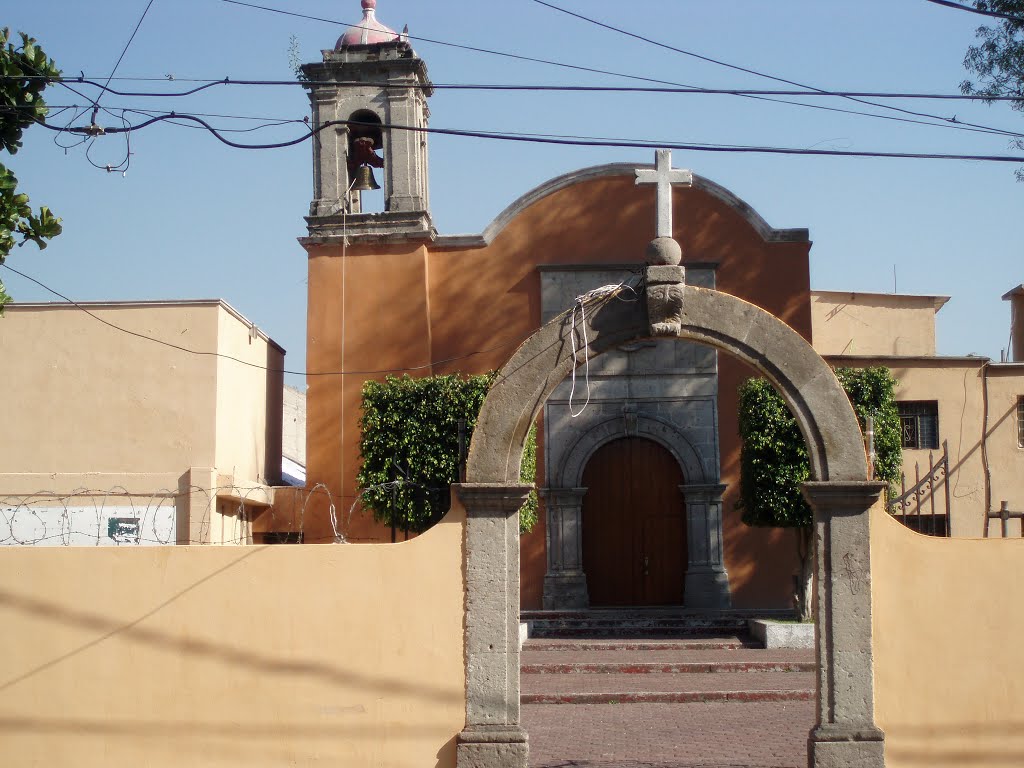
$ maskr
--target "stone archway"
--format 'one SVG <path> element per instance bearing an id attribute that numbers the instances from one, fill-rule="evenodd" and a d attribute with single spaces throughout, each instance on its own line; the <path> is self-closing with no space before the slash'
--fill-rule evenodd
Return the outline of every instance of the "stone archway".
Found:
<path id="1" fill-rule="evenodd" d="M 772 314 L 730 295 L 684 284 L 684 268 L 668 264 L 647 266 L 644 277 L 646 301 L 624 302 L 607 293 L 586 309 L 586 355 L 595 356 L 617 345 L 649 337 L 669 337 L 709 344 L 748 363 L 772 382 L 792 410 L 807 444 L 813 480 L 804 486 L 815 517 L 816 577 L 817 723 L 809 738 L 811 764 L 818 767 L 848 765 L 870 768 L 884 765 L 884 736 L 874 723 L 871 605 L 868 511 L 879 497 L 884 484 L 869 482 L 859 426 L 848 400 L 830 368 L 801 336 Z M 518 629 L 519 591 L 519 542 L 517 513 L 530 488 L 517 483 L 522 450 L 529 428 L 549 394 L 583 358 L 584 350 L 572 349 L 571 324 L 585 322 L 567 311 L 542 327 L 521 346 L 501 371 L 481 410 L 470 449 L 466 483 L 455 487 L 467 512 L 465 552 L 466 592 L 466 727 L 458 738 L 458 766 L 527 766 L 526 735 L 520 724 Z"/>

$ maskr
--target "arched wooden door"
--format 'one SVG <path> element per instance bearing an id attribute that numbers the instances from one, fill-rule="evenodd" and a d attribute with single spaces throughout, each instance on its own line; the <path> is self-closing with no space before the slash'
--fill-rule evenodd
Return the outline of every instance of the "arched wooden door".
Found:
<path id="1" fill-rule="evenodd" d="M 582 507 L 583 564 L 591 606 L 682 605 L 687 558 L 685 505 L 679 487 L 684 481 L 681 469 L 672 455 L 657 443 L 647 439 L 631 437 L 614 440 L 600 447 L 589 459 L 583 474 L 583 486 L 587 488 Z"/>

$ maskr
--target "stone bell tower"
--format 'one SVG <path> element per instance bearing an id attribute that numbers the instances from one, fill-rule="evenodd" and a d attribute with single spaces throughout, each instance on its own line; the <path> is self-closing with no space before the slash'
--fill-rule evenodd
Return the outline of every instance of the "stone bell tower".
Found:
<path id="1" fill-rule="evenodd" d="M 340 36 L 333 50 L 323 50 L 323 61 L 302 66 L 310 97 L 314 130 L 326 125 L 313 139 L 314 193 L 307 220 L 309 237 L 324 241 L 346 238 L 352 241 L 386 238 L 433 237 L 435 232 L 430 218 L 427 181 L 427 99 L 433 92 L 424 61 L 416 55 L 408 41 L 407 30 L 400 34 L 381 24 L 375 17 L 376 0 L 362 0 L 363 20 Z M 384 192 L 384 211 L 365 211 L 363 190 L 376 189 L 376 178 L 380 177 Z"/>

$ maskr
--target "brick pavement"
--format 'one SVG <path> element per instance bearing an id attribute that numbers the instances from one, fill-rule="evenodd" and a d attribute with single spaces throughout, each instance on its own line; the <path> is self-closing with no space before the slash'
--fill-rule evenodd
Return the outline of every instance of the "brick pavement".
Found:
<path id="1" fill-rule="evenodd" d="M 621 673 L 613 666 L 584 670 L 568 665 L 677 664 L 717 662 L 736 663 L 799 663 L 803 669 L 813 660 L 813 651 L 672 646 L 655 643 L 638 648 L 632 641 L 607 642 L 569 641 L 560 647 L 545 640 L 529 640 L 522 654 L 524 669 L 535 671 L 521 675 L 523 695 L 523 722 L 530 736 L 530 764 L 532 768 L 798 768 L 806 765 L 806 737 L 814 722 L 814 673 L 754 671 L 739 672 Z M 601 691 L 615 694 L 614 703 L 529 703 L 532 698 L 572 695 L 609 698 Z M 688 692 L 682 699 L 708 694 L 713 700 L 700 703 L 655 703 L 643 700 L 644 691 L 653 696 L 674 696 L 673 691 Z M 803 701 L 757 701 L 767 691 L 798 691 L 811 698 Z M 737 690 L 751 701 L 714 701 L 714 695 Z M 558 673 L 538 673 L 539 665 L 562 664 L 578 671 Z"/>
<path id="2" fill-rule="evenodd" d="M 523 723 L 530 735 L 530 768 L 801 768 L 806 765 L 806 737 L 814 722 L 815 703 L 811 701 L 763 703 L 523 705 Z"/>

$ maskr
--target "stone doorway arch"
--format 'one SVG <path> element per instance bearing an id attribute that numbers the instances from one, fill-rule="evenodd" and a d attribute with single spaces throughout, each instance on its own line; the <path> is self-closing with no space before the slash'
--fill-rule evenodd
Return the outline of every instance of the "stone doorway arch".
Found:
<path id="1" fill-rule="evenodd" d="M 469 453 L 466 483 L 454 486 L 467 512 L 465 551 L 466 595 L 466 726 L 458 738 L 458 768 L 493 766 L 526 768 L 528 748 L 520 720 L 518 628 L 519 600 L 519 539 L 517 513 L 530 488 L 517 483 L 523 446 L 528 430 L 549 394 L 576 365 L 615 346 L 650 337 L 669 337 L 705 343 L 743 360 L 769 379 L 787 402 L 807 444 L 813 480 L 804 489 L 815 515 L 816 575 L 817 722 L 809 737 L 810 764 L 817 767 L 848 765 L 869 768 L 884 765 L 884 736 L 874 721 L 869 532 L 868 510 L 878 499 L 884 484 L 869 482 L 860 429 L 850 403 L 830 368 L 802 337 L 776 317 L 732 295 L 685 285 L 683 267 L 663 264 L 645 267 L 643 301 L 619 301 L 611 292 L 593 300 L 586 311 L 586 349 L 573 349 L 572 324 L 582 325 L 582 313 L 565 312 L 542 327 L 521 346 L 501 371 L 481 410 Z"/>
<path id="2" fill-rule="evenodd" d="M 583 480 L 584 469 L 591 456 L 604 445 L 623 436 L 634 436 L 651 440 L 669 452 L 681 469 L 686 483 L 678 488 L 683 497 L 687 527 L 686 539 L 685 606 L 695 610 L 722 610 L 730 607 L 729 583 L 723 560 L 722 531 L 722 496 L 726 486 L 719 484 L 717 445 L 713 455 L 694 446 L 684 431 L 668 421 L 641 412 L 634 413 L 628 428 L 623 430 L 623 418 L 610 418 L 597 423 L 579 437 L 562 455 L 556 472 L 545 490 L 547 521 L 547 571 L 544 582 L 544 609 L 582 609 L 591 605 L 582 554 L 583 536 L 582 508 L 586 489 Z"/>

